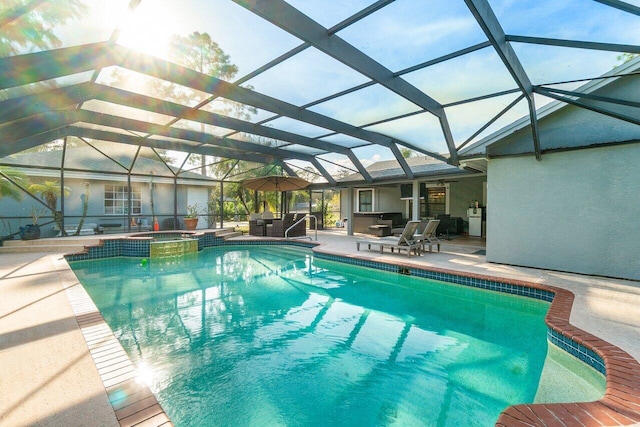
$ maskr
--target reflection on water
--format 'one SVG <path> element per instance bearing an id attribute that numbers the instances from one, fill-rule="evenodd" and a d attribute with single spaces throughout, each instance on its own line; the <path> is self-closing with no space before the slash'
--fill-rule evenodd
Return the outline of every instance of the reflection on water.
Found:
<path id="1" fill-rule="evenodd" d="M 313 259 L 309 251 L 268 246 L 211 248 L 191 257 L 171 262 L 122 258 L 77 262 L 71 265 L 135 364 L 144 363 L 155 394 L 176 425 L 267 425 L 434 425 L 443 426 L 493 425 L 501 410 L 510 404 L 533 402 L 547 350 L 544 316 L 549 305 L 543 302 Z"/>

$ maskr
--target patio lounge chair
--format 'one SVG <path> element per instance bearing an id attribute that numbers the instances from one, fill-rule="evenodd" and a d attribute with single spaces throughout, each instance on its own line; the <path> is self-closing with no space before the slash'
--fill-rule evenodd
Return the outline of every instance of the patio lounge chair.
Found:
<path id="1" fill-rule="evenodd" d="M 420 221 L 409 221 L 403 231 L 399 238 L 362 239 L 356 241 L 357 249 L 359 252 L 361 244 L 366 244 L 370 250 L 372 246 L 380 246 L 380 253 L 383 253 L 384 248 L 389 248 L 393 253 L 397 248 L 399 253 L 403 250 L 407 250 L 407 256 L 410 256 L 412 251 L 418 255 L 421 253 L 422 243 L 415 240 L 414 236 Z"/>
<path id="2" fill-rule="evenodd" d="M 429 247 L 429 252 L 432 252 L 432 246 L 437 245 L 438 253 L 440 250 L 441 241 L 436 237 L 436 231 L 439 224 L 441 220 L 430 220 L 428 221 L 422 221 L 419 226 L 416 235 L 414 235 L 414 239 L 418 242 L 422 244 L 422 251 L 424 252 L 428 244 Z"/>

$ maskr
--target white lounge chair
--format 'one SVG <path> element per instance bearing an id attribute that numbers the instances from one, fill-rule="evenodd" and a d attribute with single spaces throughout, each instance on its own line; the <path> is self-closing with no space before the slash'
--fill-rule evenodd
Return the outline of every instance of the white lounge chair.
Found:
<path id="1" fill-rule="evenodd" d="M 420 255 L 422 247 L 422 243 L 415 240 L 414 236 L 420 221 L 409 221 L 403 231 L 399 238 L 394 238 L 364 239 L 360 239 L 356 241 L 357 249 L 359 252 L 361 244 L 366 244 L 370 251 L 372 246 L 379 246 L 381 254 L 385 248 L 389 248 L 393 252 L 397 249 L 399 253 L 403 250 L 407 250 L 407 256 L 411 256 L 412 250 L 415 254 Z"/>
<path id="2" fill-rule="evenodd" d="M 429 220 L 423 227 L 419 227 L 414 239 L 422 244 L 422 251 L 425 252 L 427 244 L 429 247 L 429 252 L 432 252 L 432 245 L 437 245 L 438 253 L 440 250 L 441 241 L 436 237 L 436 231 L 439 224 L 441 220 Z M 424 224 L 421 222 L 421 226 Z"/>

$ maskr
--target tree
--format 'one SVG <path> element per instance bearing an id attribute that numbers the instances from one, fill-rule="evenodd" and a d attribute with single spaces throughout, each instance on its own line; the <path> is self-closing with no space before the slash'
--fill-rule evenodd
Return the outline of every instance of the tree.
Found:
<path id="1" fill-rule="evenodd" d="M 60 47 L 62 43 L 53 30 L 58 26 L 63 26 L 69 19 L 82 18 L 88 9 L 80 0 L 50 0 L 37 5 L 38 2 L 26 0 L 3 0 L 0 4 L 0 16 L 7 16 L 18 11 L 19 16 L 3 26 L 0 35 L 0 58 L 19 54 L 35 50 L 45 50 Z"/>
<path id="2" fill-rule="evenodd" d="M 60 47 L 62 43 L 55 33 L 56 27 L 61 26 L 71 19 L 82 18 L 86 12 L 87 8 L 80 0 L 50 0 L 45 2 L 30 0 L 2 0 L 0 4 L 0 17 L 15 17 L 2 26 L 0 33 L 0 57 L 5 57 L 17 55 L 39 50 L 45 50 Z M 56 88 L 56 81 L 50 80 L 28 85 L 24 85 L 8 88 L 0 92 L 0 100 L 15 98 L 48 89 Z"/>
<path id="3" fill-rule="evenodd" d="M 85 145 L 83 141 L 78 138 L 73 136 L 70 136 L 65 139 L 59 139 L 46 143 L 22 151 L 26 153 L 35 152 L 42 152 L 57 151 L 61 150 L 66 146 L 67 149 L 71 148 L 80 147 Z M 66 145 L 64 144 L 66 139 Z"/>
<path id="4" fill-rule="evenodd" d="M 639 56 L 639 54 L 635 54 L 626 52 L 619 55 L 615 58 L 621 63 L 616 65 L 617 66 L 621 65 L 630 61 Z"/>
<path id="5" fill-rule="evenodd" d="M 231 79 L 236 75 L 238 70 L 237 66 L 230 62 L 230 58 L 219 46 L 215 41 L 213 41 L 208 33 L 201 33 L 196 31 L 186 37 L 178 35 L 174 35 L 170 38 L 169 45 L 169 54 L 171 59 L 184 66 L 208 75 L 216 77 L 227 81 Z"/>
<path id="6" fill-rule="evenodd" d="M 73 19 L 83 19 L 88 9 L 80 0 L 51 0 L 44 2 L 29 0 L 3 0 L 0 4 L 0 16 L 17 16 L 1 27 L 0 36 L 0 57 L 5 57 L 22 54 L 38 50 L 46 50 L 60 47 L 62 43 L 55 33 L 56 28 L 61 26 Z M 57 87 L 54 81 L 48 81 L 30 85 L 19 86 L 0 91 L 0 99 L 16 98 L 44 89 Z M 47 146 L 44 150 L 52 149 Z"/>
<path id="7" fill-rule="evenodd" d="M 172 61 L 180 65 L 223 80 L 230 81 L 234 78 L 238 71 L 238 67 L 230 62 L 230 58 L 211 37 L 208 33 L 201 33 L 196 31 L 187 36 L 173 35 L 169 41 L 169 56 Z M 185 87 L 157 79 L 145 79 L 143 83 L 147 88 L 144 92 L 165 100 L 168 100 L 185 105 L 197 105 L 208 99 L 211 95 L 201 92 L 192 90 Z M 247 120 L 256 113 L 256 109 L 236 102 L 224 99 L 222 103 L 225 107 L 218 112 L 225 115 L 229 115 Z M 114 79 L 121 81 L 125 77 L 121 74 L 115 74 Z"/>
<path id="8" fill-rule="evenodd" d="M 22 197 L 22 193 L 18 187 L 12 182 L 15 182 L 21 185 L 26 185 L 27 178 L 24 174 L 8 167 L 0 166 L 0 199 L 4 197 L 8 197 L 18 201 L 20 201 Z"/>
<path id="9" fill-rule="evenodd" d="M 169 55 L 171 60 L 179 64 L 205 74 L 227 81 L 232 81 L 238 71 L 238 67 L 231 63 L 230 57 L 222 49 L 211 37 L 208 33 L 201 33 L 196 31 L 187 36 L 173 35 L 169 42 Z M 186 105 L 199 104 L 208 99 L 210 95 L 186 89 L 175 85 L 162 85 L 163 97 L 169 98 Z M 215 112 L 222 115 L 234 117 L 239 119 L 248 120 L 257 112 L 256 108 L 225 99 L 218 105 L 222 108 Z M 217 168 L 227 167 L 221 163 L 217 163 L 208 170 L 215 175 Z M 198 156 L 201 162 L 204 175 L 205 174 L 206 164 L 205 156 Z M 196 156 L 190 156 L 189 161 L 192 165 L 197 161 Z M 205 132 L 205 125 L 201 124 L 199 131 Z M 241 202 L 246 206 L 241 197 Z"/>
<path id="10" fill-rule="evenodd" d="M 84 183 L 85 189 L 85 193 L 80 196 L 82 201 L 82 215 L 76 230 L 74 234 L 76 236 L 80 235 L 80 232 L 82 229 L 87 215 L 88 209 L 90 190 L 89 192 L 90 185 L 89 181 Z"/>
<path id="11" fill-rule="evenodd" d="M 231 160 L 224 160 L 214 164 L 210 167 L 215 177 L 222 178 L 232 171 L 231 179 L 242 180 L 253 177 L 262 176 L 272 173 L 273 166 L 255 163 Z M 254 202 L 254 191 L 243 187 L 241 182 L 225 182 L 224 187 L 224 192 L 226 196 L 236 199 L 242 206 L 246 212 L 254 212 L 260 206 L 256 206 Z M 275 210 L 277 203 L 276 201 L 277 197 L 275 192 L 260 192 L 262 200 L 266 202 L 271 208 L 271 210 Z M 213 201 L 218 201 L 220 197 L 219 187 L 215 186 L 211 191 L 210 198 Z"/>
<path id="12" fill-rule="evenodd" d="M 45 181 L 40 184 L 36 183 L 29 186 L 29 191 L 35 193 L 40 194 L 42 199 L 46 204 L 54 215 L 54 219 L 60 230 L 63 230 L 61 216 L 59 211 L 57 211 L 57 204 L 58 198 L 62 193 L 61 187 L 57 181 Z M 64 195 L 68 196 L 70 192 L 69 188 L 65 186 L 64 189 Z"/>
<path id="13" fill-rule="evenodd" d="M 407 158 L 416 157 L 420 154 L 419 153 L 411 149 L 405 147 L 401 147 L 400 150 L 402 157 L 406 159 Z"/>

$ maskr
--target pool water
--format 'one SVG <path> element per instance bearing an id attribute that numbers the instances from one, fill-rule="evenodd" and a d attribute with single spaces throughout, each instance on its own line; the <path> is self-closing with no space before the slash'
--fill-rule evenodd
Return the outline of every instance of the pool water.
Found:
<path id="1" fill-rule="evenodd" d="M 170 262 L 124 258 L 114 258 L 70 263 L 76 274 L 173 422 L 178 426 L 475 426 L 493 425 L 501 411 L 511 404 L 534 402 L 547 352 L 546 328 L 543 319 L 550 304 L 537 300 L 315 259 L 309 250 L 269 246 L 230 246 L 207 249 L 195 255 Z"/>

